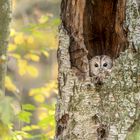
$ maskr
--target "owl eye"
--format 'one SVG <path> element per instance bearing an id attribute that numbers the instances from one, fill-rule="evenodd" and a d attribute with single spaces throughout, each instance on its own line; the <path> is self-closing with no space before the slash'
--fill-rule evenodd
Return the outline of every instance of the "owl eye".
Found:
<path id="1" fill-rule="evenodd" d="M 98 67 L 98 65 L 99 64 L 95 63 L 95 67 Z"/>
<path id="2" fill-rule="evenodd" d="M 104 67 L 108 67 L 106 66 L 109 64 L 105 63 L 103 65 Z"/>

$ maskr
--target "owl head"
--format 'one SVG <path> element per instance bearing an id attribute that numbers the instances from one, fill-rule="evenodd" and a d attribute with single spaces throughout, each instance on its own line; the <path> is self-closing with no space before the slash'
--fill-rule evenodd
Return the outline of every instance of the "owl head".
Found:
<path id="1" fill-rule="evenodd" d="M 98 55 L 100 56 L 96 56 L 91 59 L 89 64 L 90 66 L 90 75 L 95 77 L 97 80 L 98 81 L 102 81 L 102 79 L 104 79 L 106 75 L 106 74 L 110 73 L 113 65 L 113 61 L 112 60 L 109 56 L 105 55 Z"/>

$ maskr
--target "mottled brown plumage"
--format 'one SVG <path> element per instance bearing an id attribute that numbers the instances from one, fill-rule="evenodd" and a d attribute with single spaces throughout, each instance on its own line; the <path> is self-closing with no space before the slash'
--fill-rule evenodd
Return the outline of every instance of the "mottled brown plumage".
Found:
<path id="1" fill-rule="evenodd" d="M 99 55 L 101 56 L 96 56 L 91 59 L 89 65 L 90 63 L 90 73 L 91 77 L 94 77 L 94 82 L 100 84 L 104 83 L 103 82 L 103 78 L 104 79 L 106 75 L 110 73 L 113 65 L 113 61 L 112 60 L 109 56 L 105 55 Z"/>

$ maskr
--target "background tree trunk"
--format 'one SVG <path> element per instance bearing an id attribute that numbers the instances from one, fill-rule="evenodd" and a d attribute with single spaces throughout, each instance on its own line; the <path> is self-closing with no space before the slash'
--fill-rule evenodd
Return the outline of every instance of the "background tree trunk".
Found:
<path id="1" fill-rule="evenodd" d="M 118 140 L 128 139 L 135 129 L 140 118 L 139 108 L 140 100 L 140 56 L 139 52 L 140 42 L 140 19 L 137 4 L 135 0 L 119 0 L 115 1 L 109 0 L 108 1 L 102 0 L 62 0 L 62 4 L 61 8 L 62 14 L 61 13 L 62 22 L 60 29 L 60 33 L 58 55 L 59 74 L 58 78 L 59 90 L 56 113 L 56 120 L 57 124 L 56 133 L 56 140 Z M 104 54 L 111 56 L 114 61 L 114 65 L 111 74 L 104 79 L 104 84 L 101 86 L 97 86 L 92 83 L 89 71 L 89 60 L 96 55 L 101 55 Z"/>
<path id="2" fill-rule="evenodd" d="M 1 10 L 0 15 L 0 90 L 2 91 L 1 93 L 5 94 L 5 87 L 4 89 L 5 83 L 6 67 L 7 67 L 6 62 L 7 56 L 6 51 L 7 53 L 7 49 L 8 39 L 7 41 L 9 34 L 9 24 L 11 20 L 11 1 L 9 0 L 0 0 L 0 12 Z"/>

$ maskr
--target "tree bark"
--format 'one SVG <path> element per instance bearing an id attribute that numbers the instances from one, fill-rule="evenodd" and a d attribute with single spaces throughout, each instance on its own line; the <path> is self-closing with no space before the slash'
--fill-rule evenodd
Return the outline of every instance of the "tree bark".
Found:
<path id="1" fill-rule="evenodd" d="M 0 89 L 2 94 L 5 94 L 5 81 L 6 69 L 7 65 L 6 67 L 7 51 L 8 38 L 9 34 L 9 24 L 11 20 L 11 1 L 9 0 L 0 0 L 0 12 L 1 10 L 0 15 Z"/>
<path id="2" fill-rule="evenodd" d="M 56 113 L 56 140 L 123 140 L 128 139 L 135 129 L 140 120 L 139 106 L 140 102 L 140 54 L 139 50 L 140 44 L 140 19 L 138 11 L 138 7 L 135 0 L 66 0 L 62 0 L 61 11 L 62 11 L 61 16 L 62 22 L 60 29 L 58 56 L 59 73 L 58 78 L 59 90 Z M 100 86 L 97 86 L 92 82 L 89 70 L 89 62 L 91 58 L 97 55 L 101 55 L 103 54 L 108 55 L 113 59 L 114 63 L 112 71 L 104 80 L 104 84 Z"/>

